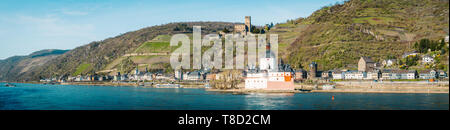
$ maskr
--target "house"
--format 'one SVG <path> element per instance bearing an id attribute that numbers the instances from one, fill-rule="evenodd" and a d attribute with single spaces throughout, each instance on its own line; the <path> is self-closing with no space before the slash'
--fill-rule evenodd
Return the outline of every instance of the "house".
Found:
<path id="1" fill-rule="evenodd" d="M 449 43 L 449 38 L 448 34 L 445 38 L 445 42 L 448 43 Z"/>
<path id="2" fill-rule="evenodd" d="M 106 81 L 106 80 L 105 76 L 99 76 L 98 81 Z"/>
<path id="3" fill-rule="evenodd" d="M 67 79 L 68 82 L 74 82 L 75 81 L 77 77 L 68 76 Z"/>
<path id="4" fill-rule="evenodd" d="M 374 61 L 369 57 L 361 57 L 358 63 L 358 71 L 365 72 L 376 70 L 374 69 L 377 67 L 377 63 Z"/>
<path id="5" fill-rule="evenodd" d="M 210 81 L 215 79 L 216 78 L 216 74 L 210 73 L 206 75 L 206 80 Z"/>
<path id="6" fill-rule="evenodd" d="M 121 80 L 121 76 L 117 75 L 115 75 L 113 79 L 115 81 L 120 81 Z"/>
<path id="7" fill-rule="evenodd" d="M 347 71 L 346 73 L 345 71 L 344 77 L 345 75 L 345 79 L 364 79 L 364 77 L 368 76 L 365 74 L 367 74 L 366 72 L 358 71 Z"/>
<path id="8" fill-rule="evenodd" d="M 79 75 L 75 78 L 74 82 L 75 81 L 76 82 L 80 82 L 84 80 L 83 76 Z"/>
<path id="9" fill-rule="evenodd" d="M 177 69 L 179 70 L 175 70 L 175 79 L 178 80 L 183 80 L 183 73 L 181 69 Z"/>
<path id="10" fill-rule="evenodd" d="M 380 78 L 381 72 L 379 70 L 375 70 L 373 71 L 367 72 L 365 79 L 370 80 L 377 80 Z"/>
<path id="11" fill-rule="evenodd" d="M 129 79 L 129 78 L 128 74 L 125 74 L 120 76 L 120 81 L 124 81 Z"/>
<path id="12" fill-rule="evenodd" d="M 401 79 L 415 79 L 417 74 L 417 71 L 413 70 L 400 70 L 399 72 L 401 76 Z"/>
<path id="13" fill-rule="evenodd" d="M 192 71 L 194 72 L 189 72 L 185 74 L 184 79 L 185 80 L 202 80 L 202 74 L 198 71 Z"/>
<path id="14" fill-rule="evenodd" d="M 116 81 L 120 81 L 121 79 L 121 73 L 119 72 L 117 72 L 116 76 L 115 74 L 113 80 Z"/>
<path id="15" fill-rule="evenodd" d="M 384 70 L 383 70 L 381 75 L 381 79 L 391 79 L 392 71 L 393 70 L 386 69 Z"/>
<path id="16" fill-rule="evenodd" d="M 147 81 L 153 80 L 153 78 L 151 77 L 153 77 L 152 74 L 153 73 L 145 73 L 142 78 L 142 80 Z"/>
<path id="17" fill-rule="evenodd" d="M 420 79 L 433 79 L 437 78 L 437 72 L 433 70 L 423 70 L 418 72 L 419 78 Z"/>
<path id="18" fill-rule="evenodd" d="M 438 76 L 438 77 L 442 79 L 447 78 L 448 78 L 448 76 L 446 72 L 441 70 L 439 70 L 438 72 L 437 70 Z"/>
<path id="19" fill-rule="evenodd" d="M 382 74 L 381 79 L 387 80 L 388 79 L 415 79 L 416 77 L 416 71 L 412 70 L 383 70 Z"/>
<path id="20" fill-rule="evenodd" d="M 332 71 L 324 71 L 321 73 L 321 77 L 324 79 L 328 79 L 332 78 Z"/>
<path id="21" fill-rule="evenodd" d="M 426 64 L 429 63 L 433 63 L 434 62 L 434 58 L 428 55 L 426 55 L 422 57 L 422 63 Z"/>
<path id="22" fill-rule="evenodd" d="M 307 72 L 303 69 L 298 69 L 300 70 L 296 70 L 294 74 L 294 80 L 300 80 L 308 78 L 307 77 Z"/>
<path id="23" fill-rule="evenodd" d="M 332 78 L 335 79 L 345 79 L 345 73 L 342 71 L 333 71 L 332 74 Z"/>
<path id="24" fill-rule="evenodd" d="M 382 65 L 388 67 L 393 65 L 398 62 L 397 61 L 396 59 L 386 59 L 388 60 L 383 60 Z"/>

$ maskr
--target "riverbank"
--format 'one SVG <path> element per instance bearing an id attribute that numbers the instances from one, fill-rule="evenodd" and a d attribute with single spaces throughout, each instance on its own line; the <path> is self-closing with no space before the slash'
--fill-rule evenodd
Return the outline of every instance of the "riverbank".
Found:
<path id="1" fill-rule="evenodd" d="M 235 93 L 301 93 L 301 91 L 295 90 L 271 90 L 255 89 L 216 89 L 210 88 L 212 89 L 206 89 L 206 91 L 217 92 Z"/>
<path id="2" fill-rule="evenodd" d="M 121 86 L 140 87 L 156 87 L 153 85 L 160 84 L 169 84 L 167 83 L 149 82 L 144 82 L 146 83 L 141 82 L 137 83 L 139 82 L 63 82 L 65 83 L 61 83 L 51 84 L 54 85 L 74 85 L 93 86 L 115 86 L 113 87 Z M 205 88 L 205 86 L 204 84 L 192 83 L 187 83 L 177 82 L 172 84 L 179 84 L 180 86 L 180 88 Z M 48 84 L 50 83 L 32 82 L 23 82 L 21 83 L 36 84 Z M 16 83 L 18 83 L 17 81 Z"/>
<path id="3" fill-rule="evenodd" d="M 377 82 L 365 81 L 367 82 L 359 81 L 347 81 L 345 82 L 337 82 L 333 84 L 335 85 L 334 89 L 324 89 L 320 86 L 314 85 L 297 85 L 295 86 L 304 89 L 309 89 L 313 92 L 328 92 L 351 93 L 449 93 L 449 87 L 448 82 L 420 82 L 422 81 L 414 82 Z"/>
<path id="4" fill-rule="evenodd" d="M 387 82 L 374 82 L 366 81 L 368 82 L 352 81 L 347 81 L 345 82 L 337 82 L 333 84 L 335 88 L 331 89 L 323 89 L 322 85 L 304 84 L 295 84 L 296 90 L 267 90 L 261 89 L 253 90 L 245 89 L 242 87 L 239 89 L 228 89 L 224 90 L 218 89 L 207 89 L 207 91 L 223 92 L 236 93 L 302 93 L 306 92 L 329 93 L 431 93 L 449 93 L 449 87 L 448 82 Z"/>
<path id="5" fill-rule="evenodd" d="M 347 81 L 343 82 L 334 82 L 335 87 L 332 89 L 323 89 L 321 85 L 301 84 L 296 84 L 295 86 L 296 90 L 267 90 L 259 89 L 257 90 L 243 89 L 243 83 L 239 84 L 240 89 L 213 89 L 211 88 L 205 90 L 207 91 L 221 92 L 234 93 L 299 93 L 310 92 L 325 93 L 323 92 L 332 93 L 449 93 L 449 87 L 448 82 L 383 82 L 373 82 L 367 81 L 363 82 L 359 81 Z M 68 82 L 59 84 L 63 85 L 81 85 L 90 86 L 88 85 L 97 86 L 119 86 L 142 87 L 155 87 L 154 84 L 166 84 L 164 83 L 155 83 L 151 84 L 150 82 L 143 83 L 129 82 Z M 180 84 L 180 88 L 205 88 L 205 84 L 192 84 L 179 82 L 173 84 Z M 43 84 L 38 82 L 27 82 L 34 84 Z"/>

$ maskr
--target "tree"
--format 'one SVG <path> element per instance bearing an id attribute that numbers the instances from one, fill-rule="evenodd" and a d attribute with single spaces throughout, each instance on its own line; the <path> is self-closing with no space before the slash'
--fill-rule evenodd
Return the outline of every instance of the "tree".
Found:
<path id="1" fill-rule="evenodd" d="M 251 31 L 253 33 L 257 34 L 261 32 L 262 31 L 254 26 L 252 26 Z"/>
<path id="2" fill-rule="evenodd" d="M 437 50 L 438 46 L 438 45 L 437 41 L 431 41 L 429 47 L 430 50 L 433 51 Z"/>
<path id="3" fill-rule="evenodd" d="M 418 51 L 420 47 L 419 46 L 418 42 L 415 42 L 414 47 L 414 49 Z"/>
<path id="4" fill-rule="evenodd" d="M 440 42 L 438 50 L 443 50 L 441 49 L 445 48 L 445 39 L 441 39 L 441 42 Z"/>
<path id="5" fill-rule="evenodd" d="M 387 56 L 386 55 L 386 59 L 396 59 L 396 57 L 391 54 Z"/>
<path id="6" fill-rule="evenodd" d="M 428 50 L 430 42 L 429 39 L 422 39 L 422 41 L 421 39 L 419 43 L 419 47 L 418 51 L 421 53 L 426 53 Z"/>
<path id="7" fill-rule="evenodd" d="M 225 33 L 230 33 L 230 29 L 229 31 L 226 27 L 221 31 Z"/>
<path id="8" fill-rule="evenodd" d="M 437 41 L 426 39 L 421 39 L 419 43 L 416 42 L 414 45 L 414 49 L 419 52 L 422 53 L 427 53 L 428 51 L 429 50 L 434 51 L 438 51 L 442 49 L 442 47 L 445 47 L 445 43 L 442 39 L 440 44 L 438 41 Z"/>

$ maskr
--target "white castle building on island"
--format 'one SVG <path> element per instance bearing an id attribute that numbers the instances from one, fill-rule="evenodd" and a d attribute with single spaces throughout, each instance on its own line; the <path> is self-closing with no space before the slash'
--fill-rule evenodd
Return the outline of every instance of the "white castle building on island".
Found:
<path id="1" fill-rule="evenodd" d="M 267 47 L 266 53 L 266 57 L 264 58 L 260 58 L 259 62 L 259 66 L 258 68 L 254 67 L 249 67 L 245 79 L 245 89 L 254 89 L 275 90 L 293 90 L 295 89 L 294 85 L 293 76 L 293 69 L 288 65 L 283 64 L 281 60 L 279 64 L 276 63 L 277 59 L 274 54 L 270 51 L 270 44 L 268 44 Z"/>

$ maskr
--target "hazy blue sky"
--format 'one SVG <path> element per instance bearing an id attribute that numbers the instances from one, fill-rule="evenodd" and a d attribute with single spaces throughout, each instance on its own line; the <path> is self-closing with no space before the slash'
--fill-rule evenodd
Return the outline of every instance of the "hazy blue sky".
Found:
<path id="1" fill-rule="evenodd" d="M 127 32 L 137 30 L 145 27 L 173 22 L 194 21 L 212 21 L 243 22 L 245 16 L 252 16 L 252 23 L 256 25 L 262 25 L 272 22 L 277 23 L 284 22 L 288 19 L 294 19 L 300 17 L 306 17 L 316 10 L 324 6 L 333 4 L 341 0 L 245 0 L 161 0 L 159 1 L 153 0 L 61 0 L 57 1 L 53 0 L 0 0 L 0 59 L 4 59 L 11 56 L 18 55 L 26 55 L 32 52 L 44 49 L 72 49 L 79 46 L 87 44 L 93 41 L 98 41 Z"/>

